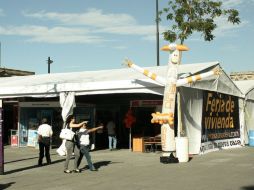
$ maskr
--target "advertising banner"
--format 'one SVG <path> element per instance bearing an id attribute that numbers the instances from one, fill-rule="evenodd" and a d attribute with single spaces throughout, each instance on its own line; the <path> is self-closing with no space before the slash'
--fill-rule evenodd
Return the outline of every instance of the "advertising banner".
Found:
<path id="1" fill-rule="evenodd" d="M 239 115 L 239 111 L 238 98 L 234 96 L 223 94 L 217 92 L 203 91 L 203 102 L 202 123 L 202 127 L 201 146 L 200 153 L 204 153 L 215 150 L 232 147 L 239 146 L 241 145 L 240 134 Z"/>
<path id="2" fill-rule="evenodd" d="M 37 148 L 39 146 L 38 141 L 38 137 L 37 130 L 33 130 L 29 129 L 28 132 L 28 139 L 27 146 L 33 147 Z"/>

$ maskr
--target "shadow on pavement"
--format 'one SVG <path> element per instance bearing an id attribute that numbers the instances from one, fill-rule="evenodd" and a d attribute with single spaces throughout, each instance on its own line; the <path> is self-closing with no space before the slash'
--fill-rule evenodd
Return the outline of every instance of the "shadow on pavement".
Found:
<path id="1" fill-rule="evenodd" d="M 1 190 L 6 189 L 11 186 L 11 185 L 15 183 L 16 182 L 9 182 L 11 183 L 1 184 L 0 183 L 0 188 Z"/>
<path id="2" fill-rule="evenodd" d="M 252 186 L 247 186 L 240 188 L 243 190 L 254 190 L 254 185 Z"/>
<path id="3" fill-rule="evenodd" d="M 38 160 L 38 156 L 34 156 L 36 157 L 25 158 L 17 160 L 9 161 L 3 163 L 5 164 L 12 163 L 22 161 L 29 160 L 37 158 Z M 56 153 L 54 154 L 49 154 L 52 155 L 50 156 L 57 155 Z"/>
<path id="4" fill-rule="evenodd" d="M 99 161 L 101 162 L 97 162 L 93 163 L 94 167 L 97 169 L 102 168 L 100 167 L 108 166 L 110 164 L 122 163 L 124 162 L 119 162 L 105 161 Z M 89 169 L 88 165 L 84 166 L 86 167 L 80 168 L 83 169 Z"/>
<path id="5" fill-rule="evenodd" d="M 66 159 L 64 157 L 63 159 L 52 161 L 51 164 L 54 164 L 65 161 Z"/>
<path id="6" fill-rule="evenodd" d="M 5 172 L 4 171 L 4 175 L 12 174 L 13 173 L 20 172 L 26 170 L 33 169 L 34 168 L 38 168 L 39 167 L 37 164 L 35 165 L 25 167 L 12 170 Z M 54 164 L 65 161 L 65 159 L 59 159 L 61 160 L 56 160 L 51 162 L 51 165 Z M 47 164 L 42 165 L 44 166 L 40 166 L 40 167 L 47 166 Z"/>
<path id="7" fill-rule="evenodd" d="M 105 166 L 109 166 L 108 165 L 113 163 L 110 161 L 102 161 L 94 163 L 94 167 L 98 169 L 101 167 Z"/>
<path id="8" fill-rule="evenodd" d="M 33 159 L 38 158 L 38 156 L 34 157 L 27 158 L 16 160 L 5 162 L 3 163 L 5 164 L 17 162 L 22 161 Z"/>

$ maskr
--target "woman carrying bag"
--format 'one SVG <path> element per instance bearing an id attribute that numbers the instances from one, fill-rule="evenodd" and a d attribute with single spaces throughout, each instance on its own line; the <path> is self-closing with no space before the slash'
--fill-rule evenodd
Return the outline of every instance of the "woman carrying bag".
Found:
<path id="1" fill-rule="evenodd" d="M 71 173 L 72 171 L 68 169 L 69 162 L 71 158 L 71 156 L 74 150 L 74 170 L 73 170 L 75 173 L 80 172 L 77 166 L 78 160 L 80 156 L 80 151 L 75 140 L 75 138 L 71 139 L 73 140 L 66 140 L 65 146 L 66 148 L 67 153 L 66 154 L 66 160 L 64 166 L 64 173 Z M 79 128 L 87 122 L 85 121 L 84 121 L 78 124 L 75 123 L 75 119 L 73 115 L 69 115 L 67 118 L 66 123 L 66 128 L 73 130 L 73 129 L 78 128 Z M 74 131 L 75 133 L 75 130 Z"/>

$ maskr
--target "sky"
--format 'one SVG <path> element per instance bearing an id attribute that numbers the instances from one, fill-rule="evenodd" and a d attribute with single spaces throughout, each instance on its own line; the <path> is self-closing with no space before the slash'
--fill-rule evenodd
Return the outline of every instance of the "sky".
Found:
<path id="1" fill-rule="evenodd" d="M 0 17 L 1 67 L 19 70 L 33 71 L 37 74 L 46 74 L 48 70 L 47 60 L 49 56 L 53 62 L 50 66 L 51 73 L 56 73 L 99 70 L 124 68 L 124 59 L 128 58 L 141 67 L 149 67 L 157 65 L 156 40 L 156 0 L 55 0 L 0 0 Z M 239 10 L 241 22 L 239 25 L 234 25 L 227 22 L 225 18 L 221 18 L 216 20 L 218 27 L 214 32 L 215 38 L 213 41 L 209 42 L 204 41 L 200 33 L 196 33 L 184 43 L 191 49 L 183 53 L 182 64 L 202 63 L 218 61 L 226 72 L 254 71 L 254 55 L 252 48 L 254 49 L 254 16 L 253 12 L 254 8 L 254 0 L 224 0 L 223 5 L 225 9 L 233 8 Z M 164 15 L 159 25 L 160 41 L 160 47 L 169 44 L 163 38 L 162 32 L 169 28 L 172 23 L 166 20 Z M 169 53 L 160 51 L 160 65 L 167 65 Z M 168 0 L 159 0 L 159 11 L 166 7 Z"/>

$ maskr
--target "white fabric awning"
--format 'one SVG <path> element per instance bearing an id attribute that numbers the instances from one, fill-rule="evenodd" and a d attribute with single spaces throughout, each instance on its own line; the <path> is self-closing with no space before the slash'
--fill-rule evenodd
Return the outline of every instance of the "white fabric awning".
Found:
<path id="1" fill-rule="evenodd" d="M 76 72 L 66 73 L 46 74 L 25 76 L 21 76 L 0 78 L 0 98 L 23 97 L 53 97 L 58 96 L 62 92 L 75 92 L 75 95 L 102 94 L 127 93 L 147 93 L 163 95 L 164 87 L 152 80 L 130 68 L 123 68 L 121 69 Z M 224 72 L 218 77 L 214 76 L 190 85 L 189 86 L 193 88 L 216 91 L 237 96 L 241 96 L 241 93 L 235 85 Z M 189 64 L 179 65 L 179 77 L 185 77 L 199 73 L 206 72 L 216 67 L 220 67 L 219 62 L 213 62 L 209 63 Z M 168 66 L 158 66 L 154 67 L 145 68 L 151 71 L 162 77 L 166 76 Z"/>

